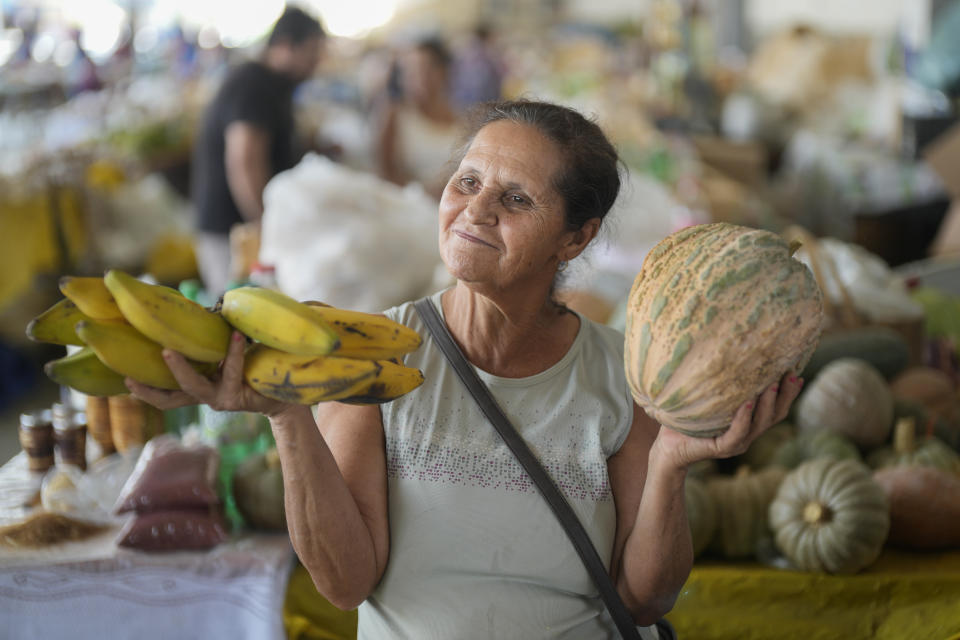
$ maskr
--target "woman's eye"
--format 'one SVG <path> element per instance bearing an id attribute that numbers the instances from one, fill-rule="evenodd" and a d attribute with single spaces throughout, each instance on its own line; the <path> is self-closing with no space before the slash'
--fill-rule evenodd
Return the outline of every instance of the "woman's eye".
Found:
<path id="1" fill-rule="evenodd" d="M 528 200 L 524 197 L 520 195 L 514 194 L 510 194 L 507 199 L 510 204 L 519 205 L 524 205 L 528 204 Z"/>
<path id="2" fill-rule="evenodd" d="M 466 188 L 471 189 L 476 186 L 476 180 L 471 177 L 462 177 L 459 181 L 460 185 Z"/>

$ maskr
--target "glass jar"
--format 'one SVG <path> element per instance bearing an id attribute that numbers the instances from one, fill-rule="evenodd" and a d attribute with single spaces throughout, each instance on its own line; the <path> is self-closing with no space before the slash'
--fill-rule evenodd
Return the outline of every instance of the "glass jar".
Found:
<path id="1" fill-rule="evenodd" d="M 59 458 L 58 463 L 76 466 L 82 470 L 86 470 L 86 435 L 87 429 L 85 413 L 75 413 L 71 410 L 64 408 L 58 410 L 58 405 L 54 405 L 53 414 L 53 429 L 56 448 Z"/>
<path id="2" fill-rule="evenodd" d="M 46 410 L 20 414 L 19 439 L 21 446 L 27 457 L 30 472 L 42 473 L 54 465 L 54 457 L 55 443 L 51 412 Z"/>

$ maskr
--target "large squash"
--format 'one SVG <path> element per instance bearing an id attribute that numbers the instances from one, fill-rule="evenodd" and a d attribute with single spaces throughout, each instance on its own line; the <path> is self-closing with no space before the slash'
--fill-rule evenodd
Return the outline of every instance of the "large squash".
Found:
<path id="1" fill-rule="evenodd" d="M 886 441 L 892 429 L 894 412 L 893 397 L 885 381 L 875 368 L 866 362 L 855 358 L 844 358 L 833 361 L 823 369 L 797 401 L 796 408 L 796 423 L 801 432 L 808 429 L 825 428 L 841 433 L 863 448 L 870 448 L 878 446 Z"/>
<path id="2" fill-rule="evenodd" d="M 874 478 L 886 492 L 890 505 L 891 522 L 888 543 L 895 546 L 918 549 L 944 549 L 960 547 L 960 476 L 930 467 L 893 467 L 874 472 Z"/>
<path id="3" fill-rule="evenodd" d="M 889 530 L 889 508 L 885 492 L 873 479 L 868 468 L 858 461 L 818 458 L 805 463 L 785 477 L 769 509 L 769 521 L 778 547 L 799 570 L 833 573 L 854 573 L 871 564 L 879 555 Z"/>
<path id="4" fill-rule="evenodd" d="M 776 382 L 788 371 L 801 371 L 816 346 L 823 319 L 821 294 L 807 266 L 792 258 L 789 244 L 774 233 L 723 223 L 688 227 L 665 238 L 648 254 L 629 294 L 626 321 L 625 370 L 634 398 L 657 422 L 686 434 L 708 437 L 725 431 L 738 407 Z"/>

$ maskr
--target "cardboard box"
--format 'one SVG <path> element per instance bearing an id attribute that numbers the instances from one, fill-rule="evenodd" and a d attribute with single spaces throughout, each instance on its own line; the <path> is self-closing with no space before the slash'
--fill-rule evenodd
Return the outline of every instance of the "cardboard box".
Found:
<path id="1" fill-rule="evenodd" d="M 944 186 L 953 198 L 960 198 L 960 125 L 956 125 L 929 144 L 924 154 L 924 159 L 943 181 Z"/>
<path id="2" fill-rule="evenodd" d="M 933 256 L 960 256 L 960 199 L 954 199 L 940 226 L 936 236 L 930 248 L 930 254 Z"/>
<path id="3" fill-rule="evenodd" d="M 735 142 L 724 138 L 708 136 L 695 136 L 692 141 L 703 163 L 732 179 L 751 187 L 760 187 L 767 181 L 768 159 L 767 149 L 761 144 L 750 142 Z"/>

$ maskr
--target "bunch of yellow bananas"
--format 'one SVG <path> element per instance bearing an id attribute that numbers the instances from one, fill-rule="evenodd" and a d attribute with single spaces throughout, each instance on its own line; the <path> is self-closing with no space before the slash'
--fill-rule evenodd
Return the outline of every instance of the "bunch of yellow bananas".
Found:
<path id="1" fill-rule="evenodd" d="M 248 349 L 245 361 L 244 376 L 247 383 L 261 394 L 287 402 L 306 404 L 335 400 L 367 404 L 388 402 L 418 387 L 424 380 L 419 370 L 401 365 L 397 359 L 419 347 L 422 339 L 416 332 L 383 316 L 340 309 L 316 303 L 300 303 L 274 290 L 250 287 L 229 290 L 223 297 L 220 313 L 232 326 L 259 343 Z"/>
<path id="2" fill-rule="evenodd" d="M 45 371 L 52 380 L 91 395 L 114 395 L 128 392 L 122 380 L 126 376 L 157 388 L 178 389 L 178 384 L 161 356 L 163 347 L 180 352 L 204 375 L 211 375 L 226 354 L 232 326 L 258 343 L 249 347 L 245 360 L 244 375 L 246 382 L 261 394 L 284 401 L 305 404 L 336 400 L 358 403 L 385 403 L 418 387 L 424 381 L 420 371 L 399 364 L 397 359 L 419 347 L 421 340 L 417 332 L 381 316 L 339 309 L 316 303 L 301 303 L 273 290 L 249 287 L 230 290 L 224 297 L 218 313 L 204 308 L 172 289 L 144 283 L 121 271 L 111 270 L 103 277 L 64 277 L 59 284 L 65 298 L 29 323 L 26 334 L 36 341 L 85 346 L 81 351 L 46 364 Z"/>

